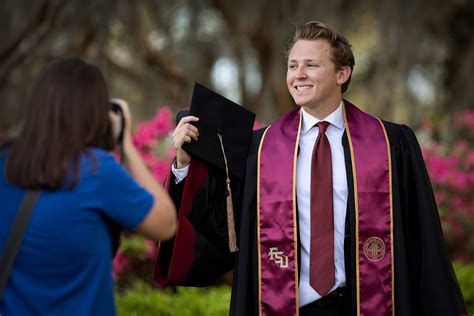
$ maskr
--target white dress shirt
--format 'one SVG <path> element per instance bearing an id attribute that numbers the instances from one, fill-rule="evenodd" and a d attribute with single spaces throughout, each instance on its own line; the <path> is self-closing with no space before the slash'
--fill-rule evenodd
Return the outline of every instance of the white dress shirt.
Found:
<path id="1" fill-rule="evenodd" d="M 172 171 L 175 177 L 175 182 L 176 184 L 182 181 L 187 175 L 189 168 L 189 164 L 182 168 L 178 169 L 176 166 L 176 160 L 172 165 Z"/>
<path id="2" fill-rule="evenodd" d="M 299 143 L 299 152 L 297 160 L 296 186 L 298 209 L 301 258 L 301 264 L 299 288 L 299 303 L 300 307 L 308 304 L 322 297 L 309 285 L 310 247 L 310 233 L 311 229 L 310 206 L 311 168 L 312 151 L 317 137 L 319 133 L 319 128 L 314 125 L 321 121 L 301 109 L 302 117 L 302 125 Z M 331 290 L 332 291 L 341 286 L 345 286 L 344 246 L 345 226 L 348 193 L 344 155 L 342 143 L 342 138 L 345 127 L 341 104 L 336 110 L 323 120 L 330 123 L 326 131 L 331 149 L 333 188 L 334 224 L 334 246 L 335 284 Z"/>
<path id="3" fill-rule="evenodd" d="M 301 264 L 299 288 L 299 306 L 302 307 L 322 297 L 309 285 L 309 269 L 310 233 L 311 229 L 310 222 L 310 189 L 311 161 L 313 148 L 320 129 L 314 125 L 320 121 L 302 109 L 302 125 L 299 143 L 299 151 L 297 163 L 296 186 L 298 208 L 301 255 Z M 342 140 L 345 127 L 342 110 L 342 101 L 340 106 L 323 120 L 330 123 L 326 131 L 331 149 L 333 184 L 334 228 L 334 246 L 335 284 L 331 290 L 332 291 L 341 286 L 345 286 L 344 246 L 345 226 L 348 193 L 344 155 Z M 188 166 L 177 170 L 174 163 L 171 168 L 177 183 L 184 179 L 188 172 Z"/>

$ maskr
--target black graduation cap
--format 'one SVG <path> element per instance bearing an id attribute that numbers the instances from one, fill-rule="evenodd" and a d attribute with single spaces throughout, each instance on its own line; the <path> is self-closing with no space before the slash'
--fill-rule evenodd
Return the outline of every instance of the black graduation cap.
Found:
<path id="1" fill-rule="evenodd" d="M 239 179 L 243 179 L 255 116 L 256 115 L 233 102 L 213 91 L 195 82 L 190 109 L 188 113 L 179 113 L 177 119 L 185 115 L 192 115 L 198 117 L 199 121 L 194 123 L 199 131 L 199 136 L 198 141 L 193 141 L 183 144 L 183 149 L 192 154 L 202 159 L 207 163 L 225 172 L 226 176 L 227 195 L 226 200 L 228 234 L 229 240 L 229 248 L 230 252 L 234 252 L 238 251 L 234 219 L 230 174 Z"/>
<path id="2" fill-rule="evenodd" d="M 217 93 L 209 89 L 198 83 L 195 82 L 189 114 L 198 117 L 200 121 L 192 123 L 199 129 L 199 136 L 198 141 L 191 141 L 191 143 L 184 143 L 183 149 L 225 172 L 226 168 L 225 159 L 227 160 L 228 170 L 231 175 L 241 180 L 244 176 L 244 172 L 255 118 L 255 114 Z M 219 137 L 222 139 L 222 146 Z M 223 147 L 225 153 L 225 157 L 222 148 Z"/>

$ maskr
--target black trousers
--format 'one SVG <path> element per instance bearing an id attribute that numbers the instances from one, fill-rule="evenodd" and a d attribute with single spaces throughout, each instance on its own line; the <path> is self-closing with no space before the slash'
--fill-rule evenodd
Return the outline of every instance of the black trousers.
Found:
<path id="1" fill-rule="evenodd" d="M 300 316 L 348 316 L 347 307 L 347 297 L 345 288 L 339 288 L 322 298 L 314 302 L 304 306 L 300 308 L 299 313 Z"/>

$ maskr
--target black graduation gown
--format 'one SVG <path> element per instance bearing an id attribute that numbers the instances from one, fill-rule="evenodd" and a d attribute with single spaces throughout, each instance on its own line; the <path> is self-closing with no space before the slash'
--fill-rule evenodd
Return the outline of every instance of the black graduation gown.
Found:
<path id="1" fill-rule="evenodd" d="M 395 314 L 404 316 L 435 315 L 443 316 L 465 314 L 466 310 L 462 295 L 451 264 L 444 246 L 440 220 L 438 214 L 435 199 L 419 145 L 413 132 L 408 127 L 383 121 L 391 144 L 393 184 L 394 265 L 395 279 Z M 226 272 L 234 269 L 230 310 L 231 316 L 245 316 L 258 315 L 258 269 L 256 199 L 256 182 L 258 146 L 263 133 L 263 129 L 254 132 L 248 156 L 245 179 L 242 183 L 233 182 L 234 200 L 239 252 L 232 255 L 228 249 L 224 175 L 210 167 L 208 177 L 193 199 L 192 211 L 187 218 L 194 230 L 195 245 L 192 250 L 192 262 L 180 285 L 197 286 L 204 286 L 211 283 Z M 345 252 L 346 275 L 349 300 L 347 315 L 356 315 L 355 278 L 355 213 L 351 158 L 347 137 L 345 132 L 342 141 L 344 149 L 349 191 L 346 221 Z M 162 243 L 157 268 L 165 279 L 168 273 L 174 240 Z M 179 209 L 183 186 L 193 180 L 188 178 L 177 185 L 171 180 L 170 192 Z M 175 255 L 181 249 L 175 249 Z"/>

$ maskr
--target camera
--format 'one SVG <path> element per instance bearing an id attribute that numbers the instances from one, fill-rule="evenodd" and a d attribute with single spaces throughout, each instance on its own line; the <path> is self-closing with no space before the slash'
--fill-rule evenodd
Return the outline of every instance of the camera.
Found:
<path id="1" fill-rule="evenodd" d="M 104 149 L 111 150 L 115 149 L 117 146 L 121 146 L 123 141 L 125 124 L 125 118 L 121 106 L 116 103 L 110 100 L 109 105 L 109 110 L 112 111 L 120 116 L 120 130 L 118 135 L 119 136 L 115 138 L 113 132 L 111 123 L 109 123 L 104 141 Z"/>
<path id="2" fill-rule="evenodd" d="M 121 107 L 116 103 L 112 101 L 110 101 L 110 110 L 114 112 L 120 116 L 121 120 L 120 129 L 119 134 L 116 141 L 115 140 L 115 144 L 120 145 L 121 145 L 123 141 L 125 124 L 125 119 L 124 114 Z"/>

